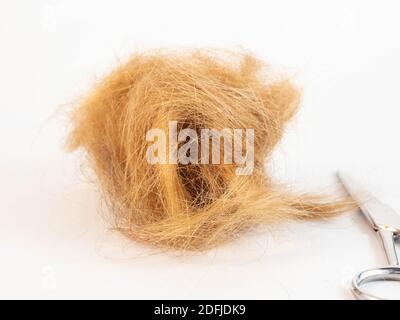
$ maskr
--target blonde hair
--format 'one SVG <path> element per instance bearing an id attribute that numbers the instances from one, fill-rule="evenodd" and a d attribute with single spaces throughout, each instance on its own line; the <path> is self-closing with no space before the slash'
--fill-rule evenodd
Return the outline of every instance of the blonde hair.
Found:
<path id="1" fill-rule="evenodd" d="M 187 250 L 201 250 L 220 244 L 254 225 L 274 223 L 286 219 L 302 219 L 326 217 L 342 211 L 349 206 L 345 201 L 331 202 L 320 201 L 318 197 L 293 194 L 274 184 L 266 174 L 264 164 L 284 132 L 284 126 L 297 110 L 299 93 L 289 80 L 277 77 L 261 62 L 249 54 L 220 51 L 193 50 L 188 52 L 154 51 L 135 55 L 100 82 L 72 114 L 73 129 L 68 143 L 71 150 L 83 147 L 111 206 L 115 226 L 126 235 L 140 241 L 163 247 Z M 197 131 L 203 128 L 254 128 L 254 169 L 252 175 L 236 175 L 234 164 L 149 164 L 146 160 L 146 153 L 149 143 L 145 138 L 147 132 L 153 128 L 167 129 L 168 121 L 177 121 L 180 128 L 190 128 Z"/>

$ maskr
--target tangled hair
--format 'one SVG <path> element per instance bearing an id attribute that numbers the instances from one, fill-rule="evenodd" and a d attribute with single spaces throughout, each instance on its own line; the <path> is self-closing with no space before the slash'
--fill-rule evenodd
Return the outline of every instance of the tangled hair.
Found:
<path id="1" fill-rule="evenodd" d="M 289 80 L 275 77 L 264 64 L 249 54 L 220 51 L 195 50 L 187 52 L 154 51 L 135 55 L 100 82 L 72 114 L 73 129 L 69 138 L 69 149 L 84 148 L 109 203 L 116 228 L 131 238 L 157 246 L 185 250 L 203 250 L 221 243 L 256 225 L 272 223 L 286 219 L 302 219 L 326 217 L 342 211 L 347 207 L 346 202 L 325 202 L 314 196 L 292 194 L 273 183 L 266 174 L 264 165 L 283 133 L 285 124 L 295 114 L 299 99 L 299 93 Z M 168 130 L 168 121 L 177 121 L 179 129 L 190 128 L 197 132 L 203 128 L 250 128 L 254 129 L 254 169 L 251 175 L 237 175 L 235 164 L 150 164 L 146 157 L 149 144 L 145 135 L 150 129 L 157 128 Z"/>

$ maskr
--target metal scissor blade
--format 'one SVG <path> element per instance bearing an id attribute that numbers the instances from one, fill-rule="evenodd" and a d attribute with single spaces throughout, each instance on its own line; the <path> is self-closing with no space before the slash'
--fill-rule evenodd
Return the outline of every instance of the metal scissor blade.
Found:
<path id="1" fill-rule="evenodd" d="M 376 230 L 384 229 L 392 231 L 395 235 L 400 235 L 400 215 L 398 214 L 391 208 L 380 201 L 374 196 L 362 187 L 349 176 L 339 171 L 338 176 L 347 191 L 355 201 L 366 218 L 372 227 Z"/>

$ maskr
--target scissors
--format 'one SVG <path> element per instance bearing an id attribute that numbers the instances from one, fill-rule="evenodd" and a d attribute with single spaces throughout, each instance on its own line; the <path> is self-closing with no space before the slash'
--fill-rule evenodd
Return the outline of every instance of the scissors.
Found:
<path id="1" fill-rule="evenodd" d="M 396 281 L 400 281 L 400 267 L 395 245 L 395 241 L 400 235 L 400 216 L 392 209 L 380 201 L 375 197 L 364 189 L 350 177 L 343 173 L 339 172 L 338 176 L 348 193 L 356 202 L 369 224 L 377 234 L 382 242 L 383 248 L 387 258 L 388 266 L 366 270 L 357 274 L 352 281 L 352 291 L 357 299 L 366 300 L 385 300 L 384 298 L 376 296 L 362 289 L 365 284 L 373 282 Z"/>

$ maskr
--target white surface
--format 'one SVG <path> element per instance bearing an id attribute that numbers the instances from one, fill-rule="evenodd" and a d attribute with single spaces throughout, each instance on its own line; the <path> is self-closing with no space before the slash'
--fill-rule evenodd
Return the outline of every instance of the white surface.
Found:
<path id="1" fill-rule="evenodd" d="M 399 84 L 400 64 L 399 19 L 400 5 L 398 1 L 179 1 L 23 1 L 7 0 L 0 3 L 0 98 L 0 166 L 0 298 L 267 298 L 344 299 L 351 298 L 347 283 L 355 272 L 364 268 L 383 265 L 385 261 L 376 238 L 356 212 L 329 221 L 295 224 L 289 223 L 274 227 L 272 231 L 244 236 L 239 241 L 202 255 L 180 256 L 152 251 L 108 231 L 101 218 L 101 203 L 94 186 L 86 181 L 79 169 L 79 157 L 63 153 L 62 145 L 67 129 L 62 109 L 74 103 L 93 81 L 134 50 L 167 46 L 245 47 L 264 59 L 296 75 L 304 90 L 302 109 L 278 150 L 271 166 L 276 177 L 291 184 L 298 190 L 328 191 L 336 182 L 334 174 L 337 168 L 345 168 L 400 212 Z"/>

